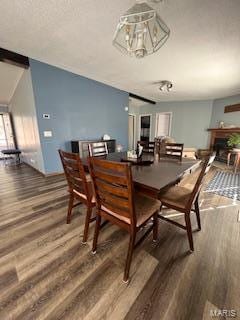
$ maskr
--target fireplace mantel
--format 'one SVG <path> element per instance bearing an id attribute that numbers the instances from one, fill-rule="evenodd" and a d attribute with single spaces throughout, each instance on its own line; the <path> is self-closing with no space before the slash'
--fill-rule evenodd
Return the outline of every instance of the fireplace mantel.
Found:
<path id="1" fill-rule="evenodd" d="M 240 127 L 235 127 L 233 128 L 210 128 L 206 130 L 211 131 L 227 132 L 231 132 L 229 133 L 236 132 L 240 132 Z"/>
<path id="2" fill-rule="evenodd" d="M 211 132 L 211 136 L 209 149 L 213 149 L 215 138 L 228 138 L 231 134 L 236 133 L 240 133 L 240 127 L 237 127 L 233 128 L 212 128 L 206 129 Z"/>

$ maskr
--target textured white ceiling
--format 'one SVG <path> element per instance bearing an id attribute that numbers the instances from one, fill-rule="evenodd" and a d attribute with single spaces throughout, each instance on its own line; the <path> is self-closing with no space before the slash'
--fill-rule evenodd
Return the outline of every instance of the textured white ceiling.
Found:
<path id="1" fill-rule="evenodd" d="M 170 37 L 163 47 L 155 54 L 140 60 L 122 55 L 112 45 L 112 38 L 120 15 L 124 12 L 133 4 L 135 0 L 44 0 L 40 1 L 20 0 L 0 0 L 0 7 L 1 16 L 0 23 L 0 46 L 42 61 L 105 83 L 124 90 L 156 100 L 171 100 L 210 99 L 240 93 L 240 0 L 165 0 L 161 3 L 149 3 L 158 9 L 159 14 L 171 30 Z M 171 93 L 161 93 L 158 89 L 156 82 L 165 79 L 173 81 L 174 87 Z"/>
<path id="2" fill-rule="evenodd" d="M 0 104 L 3 105 L 8 105 L 16 87 L 19 80 L 23 72 L 23 69 L 19 67 L 11 65 L 6 63 L 0 62 Z"/>
<path id="3" fill-rule="evenodd" d="M 129 100 L 129 106 L 130 110 L 132 106 L 132 108 L 138 108 L 149 104 L 145 102 L 144 102 L 141 100 L 134 98 L 130 97 Z"/>

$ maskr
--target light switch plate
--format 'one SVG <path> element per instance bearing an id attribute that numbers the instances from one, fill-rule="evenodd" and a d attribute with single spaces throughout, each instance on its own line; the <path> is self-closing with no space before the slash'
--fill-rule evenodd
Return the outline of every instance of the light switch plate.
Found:
<path id="1" fill-rule="evenodd" d="M 52 131 L 44 131 L 43 134 L 44 132 L 44 137 L 52 137 Z"/>

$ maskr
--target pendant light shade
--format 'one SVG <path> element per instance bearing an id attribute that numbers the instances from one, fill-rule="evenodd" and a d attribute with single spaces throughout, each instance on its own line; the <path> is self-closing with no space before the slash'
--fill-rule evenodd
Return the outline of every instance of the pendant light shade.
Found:
<path id="1" fill-rule="evenodd" d="M 158 15 L 155 9 L 151 8 L 147 3 L 143 2 L 141 3 L 137 3 L 132 7 L 123 15 L 120 18 L 119 23 L 116 30 L 113 41 L 113 45 L 119 49 L 123 53 L 134 57 L 141 58 L 145 56 L 153 53 L 157 51 L 165 42 L 169 36 L 170 32 L 169 28 L 165 24 Z"/>
<path id="2" fill-rule="evenodd" d="M 172 82 L 171 82 L 167 80 L 163 80 L 159 82 L 159 90 L 162 91 L 166 91 L 168 92 L 172 90 L 173 86 Z"/>

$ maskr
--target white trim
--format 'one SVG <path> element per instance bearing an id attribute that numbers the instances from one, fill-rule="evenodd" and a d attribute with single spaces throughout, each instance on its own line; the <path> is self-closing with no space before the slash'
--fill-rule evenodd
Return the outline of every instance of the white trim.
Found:
<path id="1" fill-rule="evenodd" d="M 156 112 L 155 127 L 155 137 L 157 137 L 158 127 L 158 115 L 161 114 L 168 114 L 170 115 L 170 119 L 169 128 L 168 136 L 171 136 L 172 124 L 172 122 L 173 112 L 158 112 L 157 114 Z"/>
<path id="2" fill-rule="evenodd" d="M 141 117 L 144 116 L 150 116 L 150 130 L 149 141 L 152 141 L 152 114 L 139 114 L 139 119 L 138 134 L 138 141 L 140 141 L 141 125 Z"/>
<path id="3" fill-rule="evenodd" d="M 136 147 L 137 141 L 136 142 L 137 132 L 137 126 L 136 125 L 137 123 L 136 118 L 137 120 L 137 115 L 135 114 L 130 113 L 127 115 L 132 116 L 133 116 L 134 122 L 134 140 L 133 138 L 134 147 Z"/>

